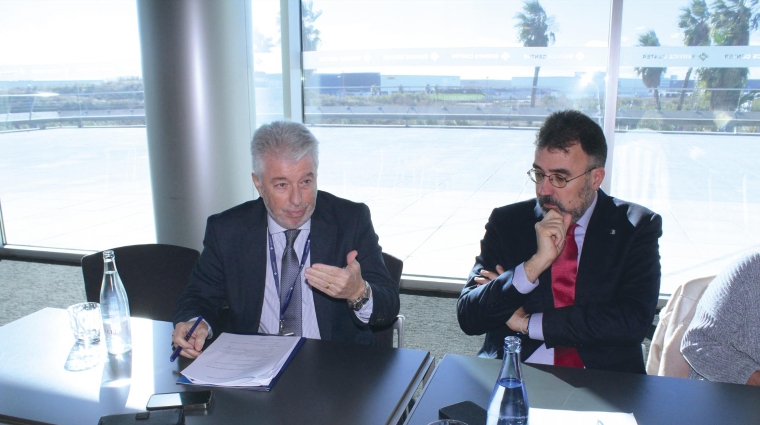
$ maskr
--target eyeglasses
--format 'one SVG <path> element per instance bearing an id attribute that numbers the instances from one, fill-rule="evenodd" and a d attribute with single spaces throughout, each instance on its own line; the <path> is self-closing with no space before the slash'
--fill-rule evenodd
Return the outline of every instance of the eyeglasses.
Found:
<path id="1" fill-rule="evenodd" d="M 581 177 L 586 174 L 599 167 L 594 167 L 581 174 L 575 177 L 568 179 L 558 174 L 553 174 L 547 175 L 535 169 L 530 169 L 527 173 L 531 180 L 537 184 L 542 184 L 545 178 L 548 178 L 550 182 L 554 187 L 559 188 L 564 188 L 571 181 Z"/>

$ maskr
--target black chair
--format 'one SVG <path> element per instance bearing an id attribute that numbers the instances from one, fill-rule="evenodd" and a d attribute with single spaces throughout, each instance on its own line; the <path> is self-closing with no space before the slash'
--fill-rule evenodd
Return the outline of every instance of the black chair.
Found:
<path id="1" fill-rule="evenodd" d="M 179 296 L 187 285 L 191 273 L 200 254 L 196 250 L 178 246 L 162 244 L 146 244 L 113 248 L 116 266 L 126 291 L 130 306 L 131 316 L 171 322 L 176 309 Z M 99 302 L 103 273 L 103 258 L 102 251 L 82 257 L 81 263 L 85 286 L 87 302 Z"/>
<path id="2" fill-rule="evenodd" d="M 394 322 L 386 325 L 371 327 L 378 346 L 393 347 L 394 333 L 395 329 L 398 336 L 398 348 L 403 348 L 404 344 L 404 323 L 405 317 L 399 314 Z M 393 280 L 400 284 L 403 267 L 403 261 L 383 251 L 382 255 L 386 266 Z"/>

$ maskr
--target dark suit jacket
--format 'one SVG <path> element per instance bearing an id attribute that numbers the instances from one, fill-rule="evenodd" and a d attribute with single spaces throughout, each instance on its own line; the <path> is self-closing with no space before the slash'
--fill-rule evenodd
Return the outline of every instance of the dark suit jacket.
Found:
<path id="1" fill-rule="evenodd" d="M 218 335 L 220 329 L 236 333 L 257 333 L 263 308 L 267 254 L 267 213 L 263 200 L 259 198 L 210 217 L 207 222 L 203 251 L 191 275 L 189 284 L 180 298 L 174 324 L 202 314 Z M 399 312 L 399 298 L 398 283 L 393 281 L 384 264 L 377 236 L 371 222 L 369 208 L 365 205 L 344 200 L 326 192 L 319 191 L 311 223 L 310 238 L 310 262 L 345 267 L 347 254 L 352 250 L 357 250 L 363 278 L 371 285 L 374 309 L 368 325 L 380 325 L 390 323 Z M 374 338 L 369 326 L 357 319 L 345 300 L 332 298 L 314 289 L 314 302 L 321 339 L 373 344 Z M 220 328 L 220 312 L 225 305 L 229 307 L 226 326 Z"/>
<path id="2" fill-rule="evenodd" d="M 551 287 L 551 267 L 539 276 L 539 287 L 527 294 L 522 294 L 511 284 L 515 268 L 536 253 L 537 245 L 534 226 L 544 216 L 535 199 L 495 209 L 489 219 L 479 255 L 458 301 L 458 320 L 463 331 L 470 335 L 486 334 L 481 356 L 502 358 L 503 354 L 503 341 L 506 336 L 516 335 L 504 324 L 521 305 L 527 313 L 543 312 L 543 332 L 547 347 L 575 346 L 586 368 L 645 373 L 641 344 L 653 320 L 658 297 L 661 273 L 658 240 L 662 233 L 661 217 L 646 208 L 610 197 L 599 190 L 597 204 L 590 219 L 581 254 L 576 284 L 575 305 L 555 309 Z M 473 279 L 483 268 L 493 271 L 498 263 L 507 271 L 489 283 L 478 287 Z M 527 359 L 543 342 L 520 336 L 523 342 L 522 359 Z"/>

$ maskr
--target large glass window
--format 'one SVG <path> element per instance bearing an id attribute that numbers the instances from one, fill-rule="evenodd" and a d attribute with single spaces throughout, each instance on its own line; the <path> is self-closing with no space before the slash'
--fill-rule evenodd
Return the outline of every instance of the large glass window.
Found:
<path id="1" fill-rule="evenodd" d="M 589 0 L 574 2 L 545 0 L 534 5 L 517 1 L 417 1 L 402 5 L 380 1 L 361 1 L 316 0 L 303 2 L 303 49 L 305 122 L 315 124 L 437 126 L 532 127 L 534 118 L 541 120 L 549 109 L 580 108 L 599 118 L 604 99 L 603 73 L 606 68 L 610 2 L 603 0 Z"/>
<path id="2" fill-rule="evenodd" d="M 491 209 L 534 196 L 534 187 L 525 174 L 532 161 L 534 132 L 548 112 L 565 108 L 578 108 L 604 125 L 611 1 L 481 1 L 389 2 L 318 0 L 303 2 L 304 119 L 322 141 L 321 188 L 370 205 L 383 249 L 404 259 L 406 274 L 464 278 L 472 264 Z M 715 274 L 736 254 L 760 241 L 755 214 L 760 196 L 751 166 L 760 153 L 754 148 L 760 114 L 755 116 L 756 73 L 760 58 L 756 31 L 741 17 L 755 17 L 759 11 L 722 9 L 719 2 L 708 1 L 703 8 L 692 0 L 650 1 L 625 1 L 618 77 L 617 104 L 611 168 L 607 170 L 611 195 L 648 206 L 663 216 L 665 230 L 661 242 L 664 293 L 691 277 Z M 706 18 L 707 30 L 695 27 Z"/>
<path id="3" fill-rule="evenodd" d="M 256 121 L 257 126 L 271 121 L 283 119 L 283 84 L 281 36 L 280 20 L 281 22 L 280 0 L 258 0 L 252 2 L 252 28 Z"/>
<path id="4" fill-rule="evenodd" d="M 57 248 L 94 250 L 115 246 L 155 241 L 147 150 L 136 7 L 134 0 L 112 1 L 54 1 L 3 1 L 0 5 L 0 38 L 5 41 L 0 60 L 0 198 L 7 244 Z"/>
<path id="5" fill-rule="evenodd" d="M 578 108 L 604 125 L 605 105 L 616 103 L 611 167 L 606 171 L 611 195 L 650 207 L 664 217 L 664 234 L 661 240 L 664 293 L 691 277 L 715 274 L 740 251 L 760 242 L 757 214 L 760 202 L 754 163 L 760 155 L 758 148 L 760 44 L 754 23 L 760 8 L 750 3 L 689 0 L 626 0 L 621 23 L 610 22 L 611 0 L 414 1 L 410 2 L 317 0 L 302 2 L 302 85 L 304 120 L 321 141 L 320 188 L 369 205 L 384 250 L 403 259 L 407 275 L 463 279 L 472 264 L 492 208 L 534 197 L 534 186 L 524 173 L 532 165 L 534 132 L 550 112 L 566 108 Z M 7 42 L 0 61 L 0 200 L 7 244 L 87 249 L 154 241 L 135 1 L 6 1 L 0 5 L 0 37 Z M 283 100 L 280 0 L 257 0 L 252 3 L 252 41 L 257 125 L 283 117 L 292 98 Z M 608 71 L 610 25 L 621 25 L 619 69 Z M 606 92 L 610 78 L 618 80 L 616 93 Z"/>
<path id="6" fill-rule="evenodd" d="M 548 113 L 557 109 L 578 108 L 602 122 L 610 5 L 608 0 L 574 2 L 545 0 L 532 9 L 521 1 L 363 2 L 318 0 L 304 3 L 304 89 L 305 121 L 321 140 L 320 188 L 370 205 L 382 249 L 403 259 L 406 275 L 465 278 L 474 261 L 488 216 L 495 207 L 534 197 L 534 187 L 525 174 L 533 162 L 534 131 Z"/>
<path id="7" fill-rule="evenodd" d="M 748 2 L 685 0 L 651 1 L 625 2 L 622 29 L 622 42 L 612 185 L 612 191 L 616 196 L 648 206 L 663 216 L 664 233 L 660 248 L 663 270 L 663 291 L 667 293 L 690 278 L 716 274 L 736 255 L 760 242 L 760 220 L 755 212 L 760 209 L 760 191 L 754 165 L 760 157 L 758 131 L 760 108 L 754 99 L 760 79 L 760 48 L 757 31 L 751 28 L 751 21 L 760 10 Z"/>

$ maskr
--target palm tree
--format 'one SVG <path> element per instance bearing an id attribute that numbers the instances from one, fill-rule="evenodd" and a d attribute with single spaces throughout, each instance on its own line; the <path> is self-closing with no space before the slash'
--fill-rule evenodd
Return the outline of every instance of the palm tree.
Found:
<path id="1" fill-rule="evenodd" d="M 716 45 L 727 46 L 745 46 L 749 45 L 749 38 L 750 30 L 756 30 L 760 21 L 760 15 L 754 13 L 758 5 L 758 0 L 717 0 L 712 4 L 713 12 L 711 18 L 713 26 L 713 39 Z"/>
<path id="2" fill-rule="evenodd" d="M 679 17 L 678 27 L 682 29 L 684 33 L 684 45 L 689 46 L 710 46 L 710 26 L 709 22 L 710 14 L 705 0 L 692 0 L 689 6 L 681 8 L 681 14 Z M 693 68 L 689 67 L 685 77 L 677 108 L 680 111 L 683 105 L 686 91 Z"/>
<path id="3" fill-rule="evenodd" d="M 750 31 L 757 30 L 760 23 L 760 16 L 756 12 L 759 0 L 716 0 L 712 5 L 712 12 L 710 20 L 712 26 L 711 37 L 714 45 L 725 46 L 748 46 Z M 700 79 L 706 87 L 720 90 L 712 90 L 710 94 L 710 110 L 737 110 L 742 100 L 741 92 L 746 86 L 749 72 L 748 68 L 699 68 L 698 73 Z M 725 89 L 734 88 L 739 90 L 725 90 Z"/>
<path id="4" fill-rule="evenodd" d="M 519 22 L 515 26 L 518 30 L 518 40 L 526 47 L 546 47 L 555 41 L 555 35 L 553 31 L 555 26 L 553 17 L 548 17 L 538 0 L 526 0 L 523 5 L 522 12 L 517 13 L 514 18 Z M 535 66 L 531 95 L 531 107 L 535 107 L 536 91 L 540 66 Z"/>
<path id="5" fill-rule="evenodd" d="M 660 84 L 662 75 L 666 72 L 666 68 L 654 67 L 638 67 L 634 69 L 637 74 L 642 77 L 642 80 L 645 86 L 651 89 L 654 89 L 654 93 L 656 108 L 657 111 L 661 110 L 658 88 Z M 659 40 L 654 30 L 649 30 L 649 31 L 639 36 L 639 46 L 660 46 Z"/>
<path id="6" fill-rule="evenodd" d="M 314 22 L 322 15 L 322 10 L 314 11 L 313 6 L 313 1 L 301 1 L 302 9 L 301 17 L 302 21 L 302 45 L 303 51 L 316 51 L 321 41 L 320 34 L 320 30 L 314 28 Z"/>

